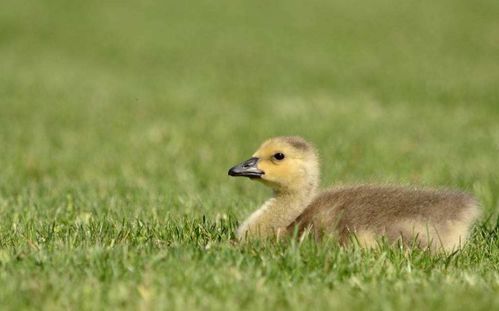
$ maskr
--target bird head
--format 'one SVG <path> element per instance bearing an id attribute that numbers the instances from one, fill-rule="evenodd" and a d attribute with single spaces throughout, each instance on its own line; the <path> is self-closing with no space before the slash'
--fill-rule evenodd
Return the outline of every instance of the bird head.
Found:
<path id="1" fill-rule="evenodd" d="M 293 136 L 287 136 L 285 137 L 274 137 L 264 142 L 256 151 L 251 158 L 231 168 L 228 173 L 231 176 L 238 176 L 247 177 L 261 182 L 270 187 L 277 192 L 294 192 L 317 187 L 319 177 L 319 170 L 318 157 L 314 147 L 301 137 Z"/>

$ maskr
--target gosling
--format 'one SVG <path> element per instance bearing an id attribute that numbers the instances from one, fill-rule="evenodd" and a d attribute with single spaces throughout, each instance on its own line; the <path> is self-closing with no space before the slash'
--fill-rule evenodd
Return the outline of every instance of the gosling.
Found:
<path id="1" fill-rule="evenodd" d="M 273 189 L 273 196 L 247 218 L 239 227 L 236 234 L 239 240 L 301 235 L 308 233 L 318 238 L 329 235 L 337 239 L 340 244 L 344 245 L 354 242 L 363 247 L 374 247 L 383 239 L 391 244 L 400 243 L 408 247 L 416 247 L 438 251 L 450 251 L 458 249 L 465 243 L 472 225 L 479 215 L 479 207 L 477 202 L 471 195 L 457 191 L 412 188 L 396 186 L 359 185 L 346 187 L 334 187 L 319 194 L 319 164 L 317 152 L 313 145 L 300 137 L 289 136 L 271 138 L 263 143 L 250 159 L 231 168 L 228 173 L 231 176 L 243 176 L 260 182 Z"/>

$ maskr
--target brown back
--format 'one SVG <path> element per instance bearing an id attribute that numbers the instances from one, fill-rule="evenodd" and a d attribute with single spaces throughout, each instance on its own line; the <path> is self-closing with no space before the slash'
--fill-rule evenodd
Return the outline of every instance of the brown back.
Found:
<path id="1" fill-rule="evenodd" d="M 288 226 L 288 232 L 293 232 L 297 228 L 300 235 L 306 228 L 311 228 L 313 232 L 319 236 L 326 232 L 335 232 L 341 240 L 347 239 L 348 232 L 367 229 L 376 232 L 382 232 L 389 236 L 399 234 L 399 232 L 391 232 L 398 222 L 410 219 L 429 222 L 436 226 L 452 220 L 460 220 L 467 209 L 477 205 L 470 195 L 458 191 L 436 190 L 416 189 L 394 186 L 376 186 L 362 185 L 362 186 L 334 188 L 318 195 L 298 218 Z"/>

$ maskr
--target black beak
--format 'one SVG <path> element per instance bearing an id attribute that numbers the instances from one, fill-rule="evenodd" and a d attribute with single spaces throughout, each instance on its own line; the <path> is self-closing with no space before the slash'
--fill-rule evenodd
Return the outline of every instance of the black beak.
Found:
<path id="1" fill-rule="evenodd" d="M 240 176 L 252 178 L 260 178 L 263 174 L 264 176 L 264 172 L 257 168 L 257 164 L 259 160 L 259 158 L 253 157 L 233 167 L 228 171 L 228 175 L 233 176 Z"/>

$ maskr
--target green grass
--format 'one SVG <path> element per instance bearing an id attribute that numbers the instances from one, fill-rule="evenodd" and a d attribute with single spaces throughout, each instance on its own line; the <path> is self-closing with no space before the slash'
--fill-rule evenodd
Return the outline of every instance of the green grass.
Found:
<path id="1" fill-rule="evenodd" d="M 6 1 L 0 11 L 0 302 L 3 309 L 87 310 L 130 309 L 265 309 L 490 310 L 499 308 L 499 61 L 499 2 L 494 0 L 388 1 L 190 1 L 186 2 L 136 1 Z M 228 167 L 248 157 L 264 138 L 286 134 L 299 134 L 316 143 L 323 159 L 323 185 L 363 182 L 393 183 L 460 188 L 479 197 L 485 216 L 476 227 L 469 245 L 456 254 L 432 256 L 421 251 L 407 252 L 383 246 L 375 250 L 338 247 L 333 241 L 236 245 L 231 242 L 237 225 L 270 194 L 259 183 L 226 177 Z"/>

